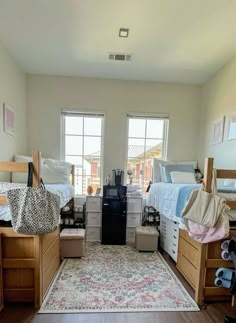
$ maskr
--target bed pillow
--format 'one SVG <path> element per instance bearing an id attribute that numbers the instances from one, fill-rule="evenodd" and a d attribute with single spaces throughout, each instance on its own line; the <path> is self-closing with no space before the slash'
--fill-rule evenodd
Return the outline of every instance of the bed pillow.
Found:
<path id="1" fill-rule="evenodd" d="M 236 182 L 236 180 L 234 179 L 224 179 L 223 185 L 226 186 L 235 186 Z"/>
<path id="2" fill-rule="evenodd" d="M 178 161 L 173 163 L 178 164 L 192 165 L 194 169 L 197 169 L 198 167 L 198 161 Z"/>
<path id="3" fill-rule="evenodd" d="M 153 180 L 154 184 L 156 182 L 162 182 L 164 177 L 163 171 L 161 167 L 161 165 L 165 165 L 167 164 L 174 163 L 170 161 L 166 161 L 154 158 L 153 161 Z"/>
<path id="4" fill-rule="evenodd" d="M 12 172 L 12 176 L 11 181 L 14 183 L 23 183 L 27 184 L 28 174 L 23 172 Z M 19 162 L 32 162 L 32 157 L 28 156 L 20 155 L 15 155 L 14 157 L 14 161 Z"/>
<path id="5" fill-rule="evenodd" d="M 185 172 L 174 171 L 170 172 L 170 174 L 172 183 L 179 184 L 196 184 L 196 182 L 194 174 L 189 172 Z"/>
<path id="6" fill-rule="evenodd" d="M 45 184 L 49 184 L 68 183 L 70 180 L 70 175 L 68 171 L 67 167 L 63 166 L 53 165 L 55 166 L 43 164 L 42 168 L 41 169 L 41 175 L 42 179 Z"/>
<path id="7" fill-rule="evenodd" d="M 194 176 L 194 170 L 193 165 L 189 164 L 168 164 L 170 165 L 166 164 L 168 165 L 162 165 L 165 176 L 165 182 L 170 183 L 172 182 L 170 173 L 173 172 L 181 172 L 192 173 Z"/>
<path id="8" fill-rule="evenodd" d="M 43 164 L 42 166 L 41 175 L 44 182 L 44 183 L 48 184 L 59 183 L 69 183 L 70 181 L 71 167 L 71 163 L 62 160 L 46 159 L 45 159 Z"/>

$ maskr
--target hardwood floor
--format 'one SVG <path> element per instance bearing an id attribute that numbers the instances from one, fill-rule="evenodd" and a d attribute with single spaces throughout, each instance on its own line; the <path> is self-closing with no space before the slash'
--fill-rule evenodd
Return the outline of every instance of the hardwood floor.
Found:
<path id="1" fill-rule="evenodd" d="M 2 312 L 0 314 L 0 323 L 26 323 L 30 322 L 37 323 L 101 323 L 175 323 L 224 323 L 224 315 L 229 314 L 234 314 L 230 303 L 215 303 L 213 304 L 208 304 L 207 307 L 199 312 L 153 312 L 131 313 L 106 313 L 60 314 L 38 314 L 34 309 L 32 304 L 12 304 L 6 305 Z M 175 263 L 170 259 L 168 255 L 163 254 L 168 263 L 174 271 L 190 294 L 193 295 L 193 292 L 191 288 L 182 277 L 175 267 Z"/>

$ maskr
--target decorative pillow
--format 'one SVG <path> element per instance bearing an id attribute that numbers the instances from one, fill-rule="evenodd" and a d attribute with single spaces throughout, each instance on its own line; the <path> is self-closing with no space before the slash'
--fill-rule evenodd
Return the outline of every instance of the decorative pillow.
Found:
<path id="1" fill-rule="evenodd" d="M 197 169 L 198 167 L 198 161 L 178 161 L 173 163 L 178 164 L 192 165 L 194 169 Z"/>
<path id="2" fill-rule="evenodd" d="M 153 182 L 156 183 L 154 182 L 159 182 L 163 181 L 164 174 L 163 173 L 162 168 L 161 170 L 161 165 L 165 165 L 167 164 L 174 163 L 170 161 L 166 161 L 154 158 L 153 161 Z"/>
<path id="3" fill-rule="evenodd" d="M 42 179 L 45 184 L 67 183 L 70 181 L 70 174 L 67 167 L 63 166 L 53 165 L 55 166 L 43 164 L 41 171 L 41 175 Z"/>
<path id="4" fill-rule="evenodd" d="M 183 172 L 192 173 L 194 176 L 194 169 L 192 165 L 178 164 L 171 164 L 162 166 L 164 171 L 165 177 L 165 182 L 170 183 L 172 182 L 171 179 L 170 173 L 173 172 Z"/>
<path id="5" fill-rule="evenodd" d="M 41 158 L 41 176 L 45 184 L 60 183 L 70 183 L 71 164 L 68 162 L 62 160 L 58 160 L 48 159 Z M 27 173 L 19 172 L 13 172 L 12 175 L 12 182 L 17 183 L 23 183 L 27 184 L 28 175 Z M 31 162 L 33 157 L 20 155 L 15 155 L 15 161 L 20 162 Z"/>
<path id="6" fill-rule="evenodd" d="M 23 172 L 12 172 L 12 176 L 11 181 L 14 183 L 23 183 L 27 184 L 28 174 Z M 32 157 L 30 156 L 19 155 L 15 155 L 14 158 L 15 161 L 18 162 L 32 162 Z M 41 164 L 43 164 L 43 160 L 44 161 L 41 157 Z"/>
<path id="7" fill-rule="evenodd" d="M 185 172 L 174 171 L 170 172 L 170 174 L 172 183 L 181 184 L 195 184 L 196 182 L 194 174 L 189 172 Z"/>
<path id="8" fill-rule="evenodd" d="M 234 179 L 224 179 L 223 185 L 226 186 L 235 186 L 236 182 L 236 180 Z"/>
<path id="9" fill-rule="evenodd" d="M 57 183 L 68 183 L 70 182 L 71 164 L 68 162 L 62 160 L 46 159 L 45 159 L 43 164 L 42 166 L 41 175 L 44 182 L 44 183 L 48 184 Z"/>

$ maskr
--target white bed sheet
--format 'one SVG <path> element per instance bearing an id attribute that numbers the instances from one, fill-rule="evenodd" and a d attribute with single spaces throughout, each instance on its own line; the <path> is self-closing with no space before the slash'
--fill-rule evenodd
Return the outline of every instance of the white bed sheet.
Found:
<path id="1" fill-rule="evenodd" d="M 68 183 L 64 184 L 46 184 L 45 186 L 47 190 L 53 193 L 58 195 L 60 198 L 60 208 L 64 207 L 74 196 L 74 189 L 73 185 L 72 185 Z M 9 183 L 0 183 L 0 194 L 2 195 L 6 194 L 7 190 L 18 188 L 22 188 L 26 186 L 25 184 Z M 5 221 L 9 221 L 11 220 L 11 216 L 10 209 L 8 205 L 0 205 L 0 220 Z"/>

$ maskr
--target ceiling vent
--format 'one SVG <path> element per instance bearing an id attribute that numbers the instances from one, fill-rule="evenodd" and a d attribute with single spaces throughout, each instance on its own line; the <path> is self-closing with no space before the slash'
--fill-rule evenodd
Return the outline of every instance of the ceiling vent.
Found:
<path id="1" fill-rule="evenodd" d="M 131 61 L 131 59 L 132 55 L 130 54 L 113 53 L 112 53 L 108 53 L 108 56 L 109 60 L 122 61 Z"/>

